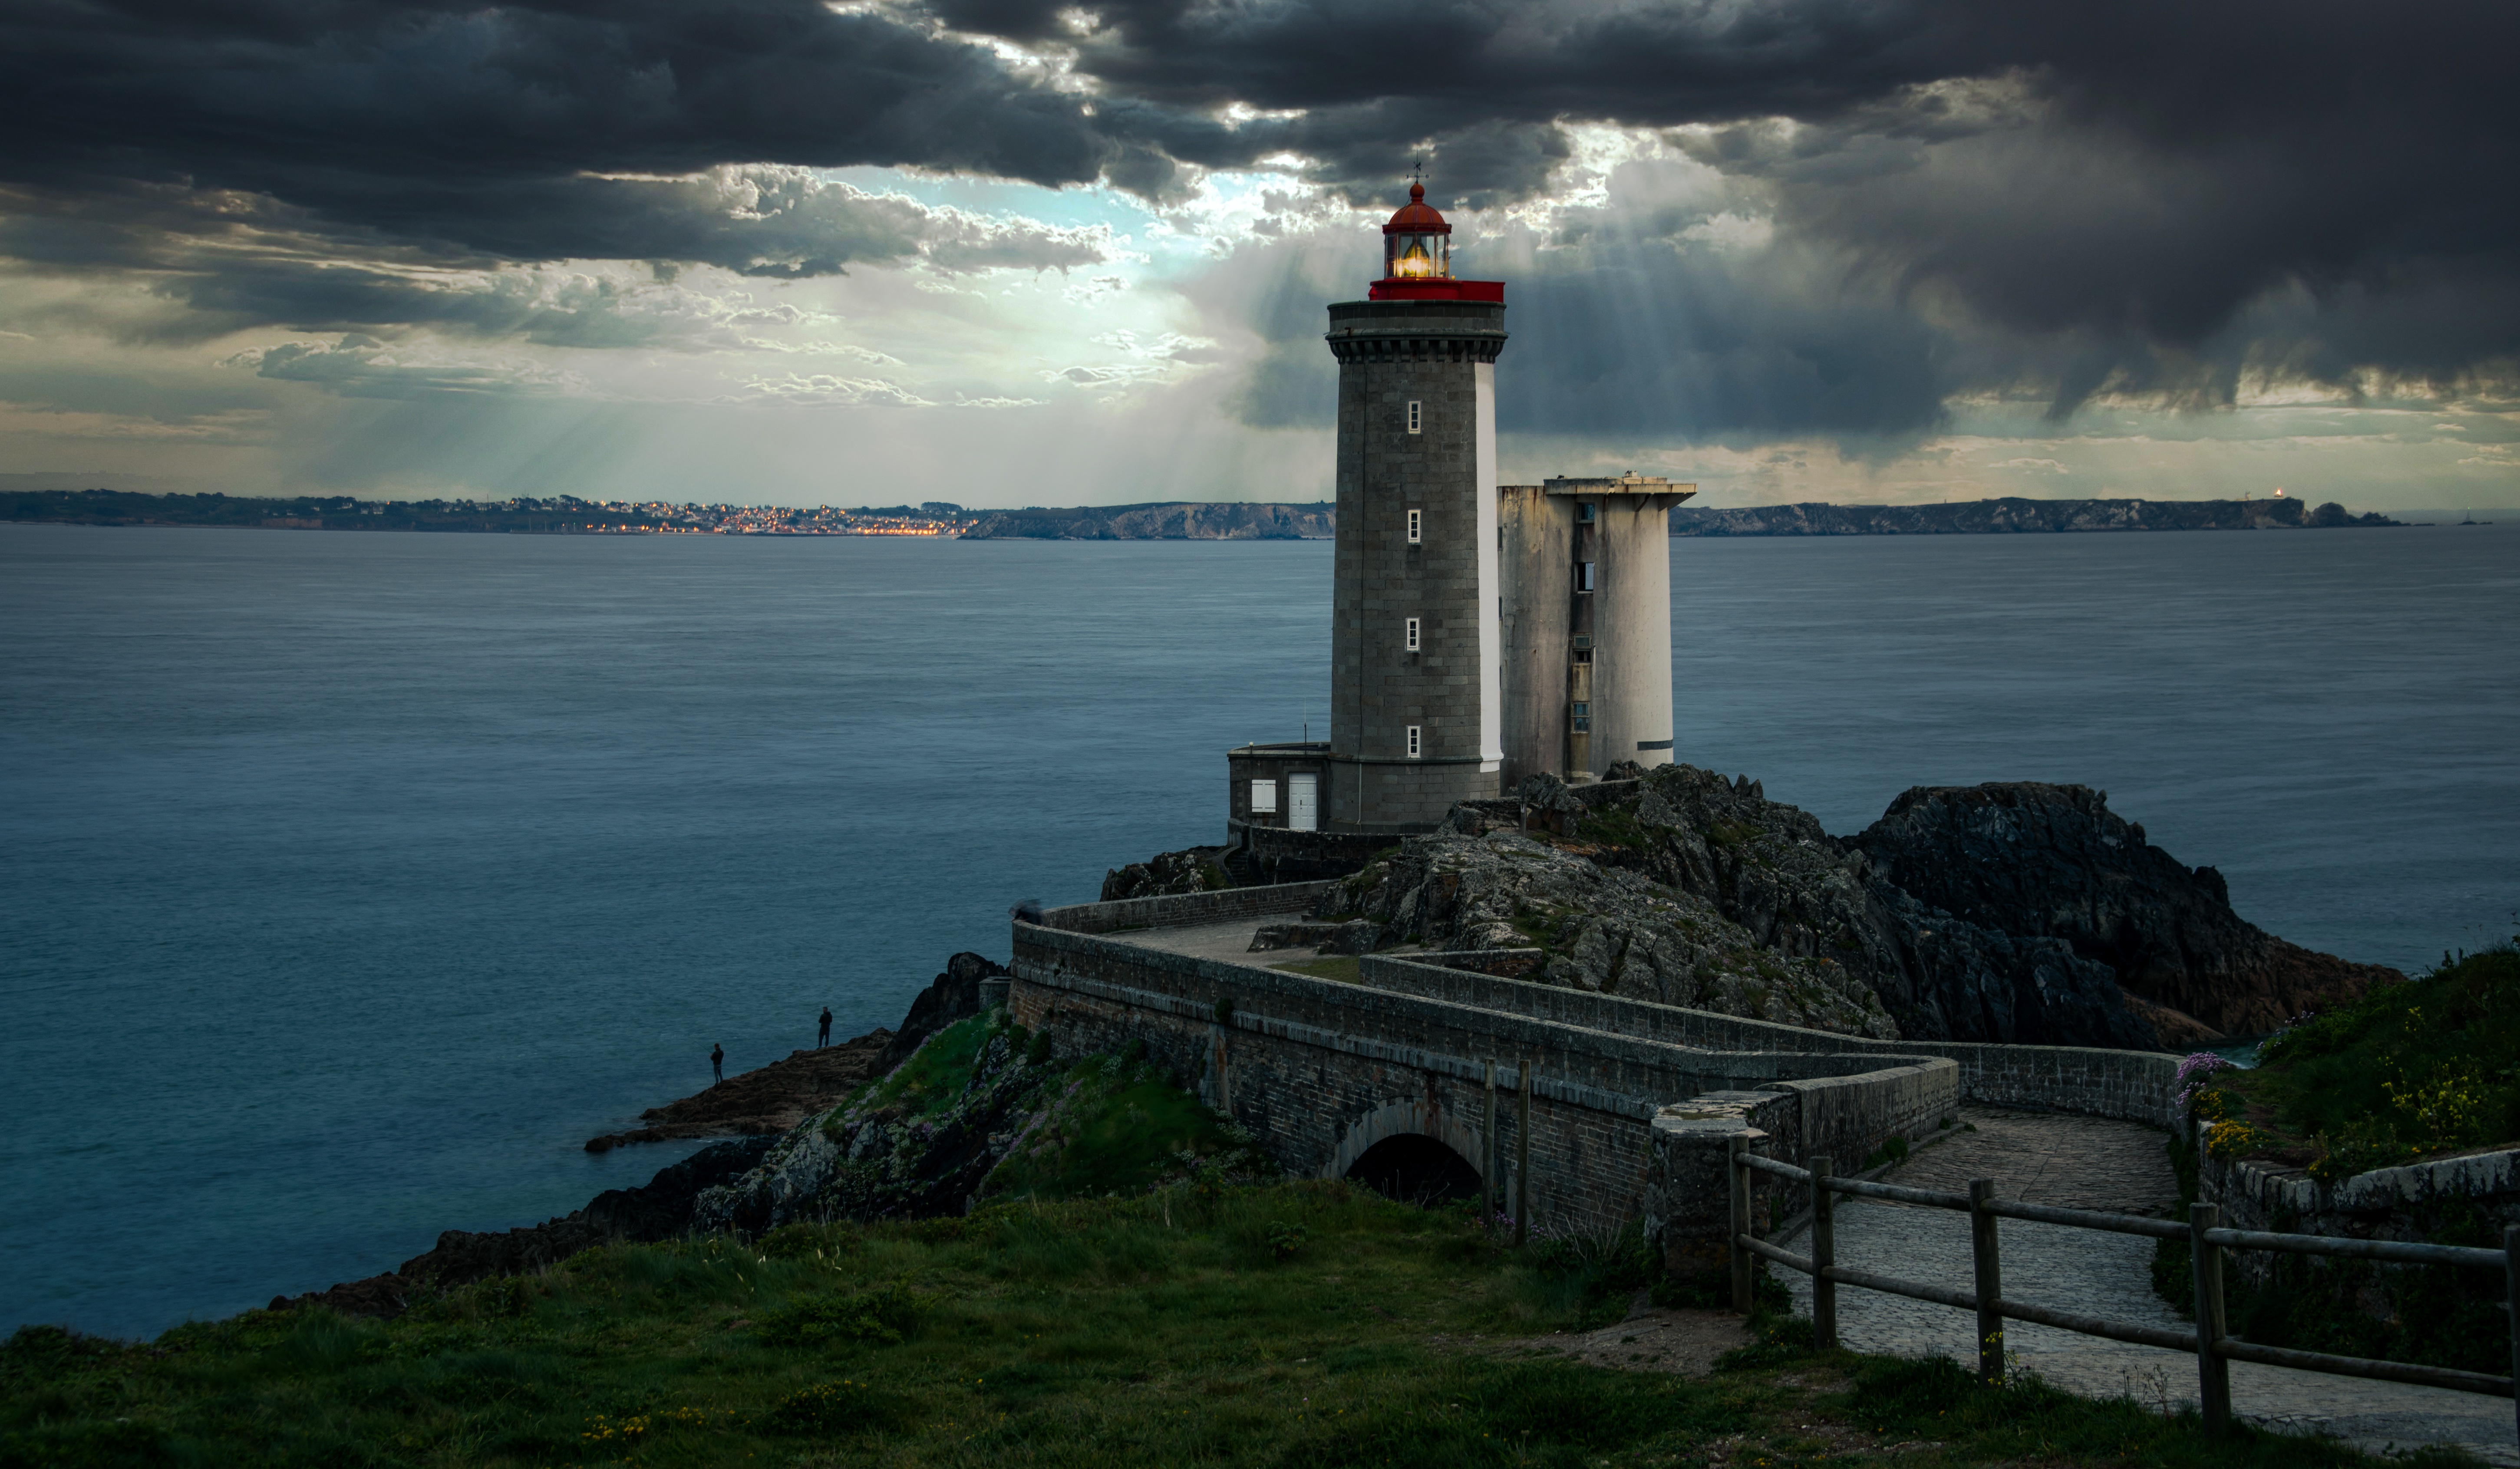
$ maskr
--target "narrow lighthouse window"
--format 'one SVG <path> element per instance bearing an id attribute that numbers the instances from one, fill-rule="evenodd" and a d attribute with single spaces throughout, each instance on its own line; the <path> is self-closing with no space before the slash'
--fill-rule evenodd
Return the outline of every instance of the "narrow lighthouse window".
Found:
<path id="1" fill-rule="evenodd" d="M 1421 543 L 1422 521 L 1422 511 L 1412 509 L 1407 512 L 1407 541 L 1411 544 L 1418 544 Z"/>
<path id="2" fill-rule="evenodd" d="M 1406 649 L 1413 652 L 1420 649 L 1420 619 L 1413 617 L 1405 620 L 1405 640 Z"/>
<path id="3" fill-rule="evenodd" d="M 1406 748 L 1408 758 L 1416 759 L 1421 757 L 1421 727 L 1417 725 L 1406 726 Z"/>
<path id="4" fill-rule="evenodd" d="M 1407 404 L 1406 420 L 1407 423 L 1407 432 L 1414 435 L 1421 433 L 1422 423 L 1421 400 L 1410 400 Z"/>

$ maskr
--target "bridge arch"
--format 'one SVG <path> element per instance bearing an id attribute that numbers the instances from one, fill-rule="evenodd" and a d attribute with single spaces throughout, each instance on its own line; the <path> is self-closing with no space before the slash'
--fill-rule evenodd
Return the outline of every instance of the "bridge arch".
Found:
<path id="1" fill-rule="evenodd" d="M 1397 1138 L 1419 1137 L 1439 1143 L 1467 1165 L 1473 1175 L 1484 1175 L 1481 1162 L 1485 1152 L 1479 1133 L 1445 1109 L 1420 1100 L 1390 1100 L 1369 1110 L 1348 1128 L 1321 1175 L 1326 1178 L 1342 1179 L 1376 1145 Z"/>

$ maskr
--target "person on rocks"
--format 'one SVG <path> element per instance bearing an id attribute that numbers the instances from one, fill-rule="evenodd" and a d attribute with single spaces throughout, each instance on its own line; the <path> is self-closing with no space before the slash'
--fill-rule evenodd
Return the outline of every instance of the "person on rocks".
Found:
<path id="1" fill-rule="evenodd" d="M 827 1006 L 822 1009 L 819 1022 L 818 1047 L 828 1047 L 831 1044 L 831 1035 L 833 1016 Z"/>
<path id="2" fill-rule="evenodd" d="M 713 1069 L 715 1084 L 722 1084 L 724 1079 L 723 1072 L 724 1051 L 721 1044 L 714 1044 L 710 1055 Z"/>

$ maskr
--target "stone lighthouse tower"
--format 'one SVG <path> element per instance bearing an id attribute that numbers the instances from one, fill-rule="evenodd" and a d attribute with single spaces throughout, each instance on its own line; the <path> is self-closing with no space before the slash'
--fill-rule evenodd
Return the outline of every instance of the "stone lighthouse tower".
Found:
<path id="1" fill-rule="evenodd" d="M 1505 344 L 1503 283 L 1456 280 L 1450 264 L 1450 226 L 1413 183 L 1410 201 L 1383 228 L 1385 268 L 1364 300 L 1329 305 L 1328 342 L 1338 363 L 1332 700 L 1322 803 L 1328 827 L 1361 831 L 1425 829 L 1460 800 L 1496 797 L 1504 759 L 1494 364 Z"/>

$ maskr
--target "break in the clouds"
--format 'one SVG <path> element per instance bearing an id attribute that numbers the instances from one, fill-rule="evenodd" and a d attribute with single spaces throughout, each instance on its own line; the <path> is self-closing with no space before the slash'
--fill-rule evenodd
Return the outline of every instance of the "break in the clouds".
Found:
<path id="1" fill-rule="evenodd" d="M 2520 47 L 2520 12 L 2487 3 L 2067 5 L 1831 0 L 1620 5 L 1337 0 L 1262 4 L 637 0 L 612 6 L 255 0 L 210 5 L 22 0 L 0 28 L 0 443 L 19 464 L 340 478 L 638 473 L 663 432 L 724 439 L 753 485 L 833 458 L 881 475 L 983 456 L 1047 471 L 1076 498 L 1317 493 L 1331 367 L 1319 341 L 1323 301 L 1357 295 L 1373 258 L 1372 226 L 1413 160 L 1459 222 L 1462 266 L 1511 281 L 1508 459 L 1652 462 L 1749 494 L 2212 492 L 2279 475 L 2507 487 L 2520 358 L 2520 102 L 2503 71 Z M 512 456 L 408 459 L 496 403 Z M 559 470 L 535 437 L 583 446 L 596 420 L 613 433 Z M 165 443 L 234 448 L 229 461 L 169 464 Z M 790 498 L 831 498 L 829 475 L 766 487 Z"/>

